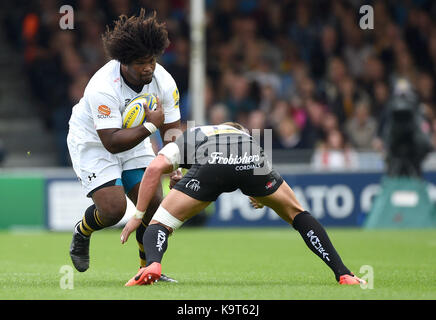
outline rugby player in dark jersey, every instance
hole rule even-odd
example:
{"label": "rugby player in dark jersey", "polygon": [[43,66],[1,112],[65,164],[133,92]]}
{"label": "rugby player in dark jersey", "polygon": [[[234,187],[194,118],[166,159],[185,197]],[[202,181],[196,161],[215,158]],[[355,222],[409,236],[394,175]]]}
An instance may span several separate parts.
{"label": "rugby player in dark jersey", "polygon": [[188,129],[173,142],[166,145],[159,153],[146,170],[141,182],[135,215],[129,220],[121,234],[121,242],[125,243],[130,235],[139,225],[163,174],[170,173],[180,167],[190,170],[174,185],[157,210],[143,236],[143,240],[147,264],[131,279],[127,282],[126,286],[150,284],[161,277],[161,260],[167,248],[168,236],[184,222],[205,208],[223,192],[229,192],[239,189],[249,197],[253,207],[259,208],[265,205],[271,208],[284,220],[293,226],[301,235],[307,246],[331,268],[339,284],[360,284],[365,282],[354,275],[343,263],[330,240],[325,230],[317,220],[301,206],[290,187],[272,167],[263,150],[241,125],[234,123],[227,123],[217,126],[203,126]]}

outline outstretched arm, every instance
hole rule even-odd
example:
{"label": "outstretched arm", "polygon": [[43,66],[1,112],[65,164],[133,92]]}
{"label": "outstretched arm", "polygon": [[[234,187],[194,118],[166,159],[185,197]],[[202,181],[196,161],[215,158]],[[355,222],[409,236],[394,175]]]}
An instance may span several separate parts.
{"label": "outstretched arm", "polygon": [[144,215],[161,179],[162,174],[173,172],[173,166],[167,158],[163,155],[158,155],[150,164],[145,171],[139,189],[135,215],[128,221],[121,234],[121,243],[125,243],[128,239],[129,235],[138,228],[141,223],[143,215]]}
{"label": "outstretched arm", "polygon": [[163,174],[170,173],[173,171],[173,166],[164,155],[158,155],[150,164],[145,171],[144,175],[143,175],[139,190],[137,203],[136,207],[137,211],[145,213],[147,209],[151,199],[155,193],[155,192]]}

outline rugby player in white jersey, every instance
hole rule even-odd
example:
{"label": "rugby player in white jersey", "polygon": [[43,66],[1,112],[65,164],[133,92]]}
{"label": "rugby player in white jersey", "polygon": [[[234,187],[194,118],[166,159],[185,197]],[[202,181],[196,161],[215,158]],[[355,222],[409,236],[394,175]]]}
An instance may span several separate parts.
{"label": "rugby player in white jersey", "polygon": [[[124,215],[127,207],[126,195],[136,205],[139,186],[144,172],[149,163],[155,158],[149,136],[159,129],[163,140],[168,129],[180,129],[179,93],[174,79],[156,60],[169,45],[168,35],[165,25],[157,21],[155,13],[147,17],[143,8],[138,16],[127,17],[123,15],[116,21],[112,30],[108,28],[102,38],[105,49],[111,60],[93,75],[85,89],[83,97],[73,109],[69,124],[67,142],[74,170],[84,189],[86,196],[92,198],[94,204],[86,209],[82,220],[75,225],[70,250],[70,255],[75,268],[82,273],[89,268],[89,253],[90,237],[93,232],[114,225],[120,221]],[[155,111],[147,110],[145,125],[132,128],[122,128],[122,113],[131,99],[141,93],[153,93],[158,99],[158,106]],[[150,205],[137,232],[141,267],[146,264],[142,241],[143,234],[150,220],[162,199],[162,191],[159,187],[154,194]],[[161,280],[172,280],[164,276]]]}

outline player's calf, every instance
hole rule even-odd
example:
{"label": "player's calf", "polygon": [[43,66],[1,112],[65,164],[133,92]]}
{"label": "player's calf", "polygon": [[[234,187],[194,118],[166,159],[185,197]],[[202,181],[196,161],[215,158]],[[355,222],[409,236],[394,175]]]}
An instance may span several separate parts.
{"label": "player's calf", "polygon": [[152,224],[147,227],[144,233],[143,239],[144,249],[146,256],[146,267],[155,262],[160,263],[168,245],[168,237],[170,233],[167,228],[159,224]]}
{"label": "player's calf", "polygon": [[299,232],[309,249],[324,261],[334,273],[337,281],[340,281],[341,276],[346,275],[352,275],[351,271],[344,265],[339,255],[335,249],[326,232],[322,225],[308,212],[304,211],[296,215],[293,221],[293,227]]}
{"label": "player's calf", "polygon": [[[147,263],[145,250],[143,244],[144,238],[144,234],[147,228],[147,227],[144,222],[143,220],[141,224],[136,231],[136,239],[139,247],[140,265],[140,269],[141,269],[149,265]],[[161,273],[159,279],[156,281],[169,282],[176,282],[178,281],[166,275]],[[154,258],[150,257],[148,258],[152,259]],[[162,258],[161,256],[160,259]]]}

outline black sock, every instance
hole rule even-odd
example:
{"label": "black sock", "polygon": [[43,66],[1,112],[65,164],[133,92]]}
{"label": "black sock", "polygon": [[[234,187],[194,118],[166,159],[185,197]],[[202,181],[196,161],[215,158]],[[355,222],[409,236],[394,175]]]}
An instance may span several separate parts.
{"label": "black sock", "polygon": [[136,232],[136,238],[139,249],[139,253],[140,267],[145,267],[146,265],[146,257],[143,245],[143,236],[145,231],[147,227],[143,220],[141,224],[137,229]]}
{"label": "black sock", "polygon": [[293,222],[293,226],[301,235],[306,244],[309,248],[312,251],[322,259],[331,269],[334,273],[337,281],[339,281],[339,277],[344,274],[351,274],[350,270],[344,265],[339,255],[335,249],[322,225],[312,216],[306,210],[296,216]]}
{"label": "black sock", "polygon": [[104,224],[102,223],[100,219],[98,210],[96,208],[95,204],[94,204],[87,208],[83,217],[79,224],[77,226],[77,231],[81,234],[85,236],[90,236],[94,231],[99,230],[105,228]]}
{"label": "black sock", "polygon": [[158,262],[160,263],[168,245],[167,240],[169,235],[169,231],[161,225],[157,224],[152,224],[147,227],[144,233],[143,240],[143,244],[146,257],[147,266],[154,262]]}

